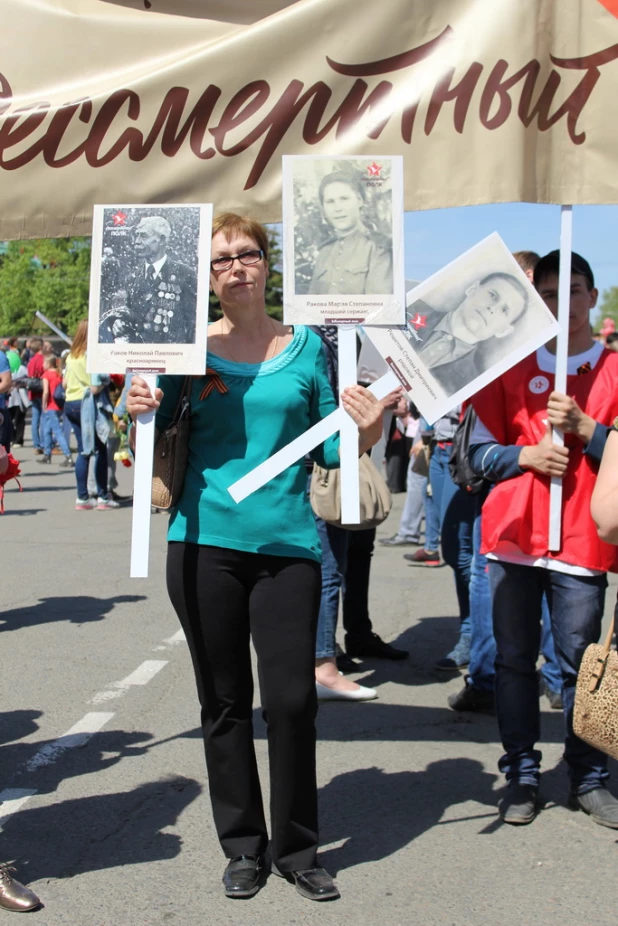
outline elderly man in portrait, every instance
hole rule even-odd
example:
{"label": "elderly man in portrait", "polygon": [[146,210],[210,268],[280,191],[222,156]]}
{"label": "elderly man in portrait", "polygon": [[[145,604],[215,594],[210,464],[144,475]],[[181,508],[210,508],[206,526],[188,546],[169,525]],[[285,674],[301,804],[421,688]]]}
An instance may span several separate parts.
{"label": "elderly man in portrait", "polygon": [[439,312],[420,300],[408,307],[407,335],[416,352],[447,395],[452,395],[490,368],[505,353],[497,348],[502,339],[509,339],[526,310],[527,296],[525,285],[514,275],[503,272],[494,272],[467,286],[463,300],[449,312]]}
{"label": "elderly man in portrait", "polygon": [[172,259],[168,253],[168,243],[171,233],[170,223],[162,215],[142,218],[134,232],[134,249],[137,259],[126,280],[124,288],[114,294],[113,308],[102,316],[100,324],[100,341],[124,341],[130,343],[194,343],[195,335],[197,283],[194,271],[182,262]]}

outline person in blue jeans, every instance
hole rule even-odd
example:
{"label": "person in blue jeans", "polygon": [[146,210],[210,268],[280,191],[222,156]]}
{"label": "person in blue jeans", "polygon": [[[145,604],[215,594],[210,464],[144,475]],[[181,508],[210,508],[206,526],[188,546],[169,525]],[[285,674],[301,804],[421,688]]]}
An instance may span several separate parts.
{"label": "person in blue jeans", "polygon": [[58,358],[53,355],[45,357],[43,378],[43,394],[42,405],[43,409],[41,431],[44,454],[36,459],[38,463],[51,463],[53,440],[57,443],[65,458],[61,465],[72,467],[73,461],[69,446],[60,419],[61,408],[58,402],[58,391],[62,389],[62,378],[57,370]]}
{"label": "person in blue jeans", "polygon": [[[482,506],[488,492],[482,491],[476,495],[476,513],[473,530],[473,556],[470,583],[470,605],[471,637],[469,670],[462,690],[448,697],[448,705],[456,711],[495,711],[495,670],[496,646],[493,630],[491,591],[489,581],[487,557],[481,553]],[[562,709],[562,679],[555,649],[547,600],[544,594],[542,604],[542,622],[541,649],[544,659],[540,674],[545,693],[552,709]]]}
{"label": "person in blue jeans", "polygon": [[377,692],[373,689],[355,683],[339,672],[337,665],[336,631],[340,597],[346,571],[349,531],[327,523],[320,518],[315,517],[322,553],[322,563],[321,567],[322,583],[316,642],[316,687],[318,700],[371,700],[377,698]]}
{"label": "person in blue jeans", "polygon": [[[618,572],[617,550],[599,539],[590,515],[590,502],[609,427],[618,415],[618,356],[592,340],[589,315],[598,297],[590,264],[576,252],[571,255],[571,268],[566,392],[551,391],[556,371],[555,342],[541,348],[478,393],[473,400],[478,420],[471,438],[470,461],[476,474],[497,482],[483,508],[483,552],[488,556],[496,653],[496,708],[504,754],[498,763],[508,785],[499,808],[502,821],[512,825],[530,824],[538,814],[541,773],[540,720],[536,663],[539,653],[542,599],[546,595],[561,674],[566,728],[564,755],[570,779],[569,807],[586,812],[596,824],[618,829],[618,801],[607,788],[607,756],[578,737],[572,724],[578,670],[587,646],[600,639],[608,571]],[[534,270],[534,285],[552,313],[557,315],[560,255],[557,250],[540,259]],[[560,479],[563,486],[560,546],[549,543],[551,479]],[[553,444],[552,427],[565,435],[565,446]]]}
{"label": "person in blue jeans", "polygon": [[437,669],[444,671],[456,671],[469,663],[471,630],[470,615],[470,581],[473,552],[472,536],[475,511],[475,501],[473,497],[453,482],[448,465],[452,447],[452,440],[459,423],[461,409],[459,405],[433,425],[433,450],[430,463],[429,474],[433,503],[439,515],[442,555],[446,563],[453,569],[459,609],[460,623],[459,639],[453,649],[435,663]]}

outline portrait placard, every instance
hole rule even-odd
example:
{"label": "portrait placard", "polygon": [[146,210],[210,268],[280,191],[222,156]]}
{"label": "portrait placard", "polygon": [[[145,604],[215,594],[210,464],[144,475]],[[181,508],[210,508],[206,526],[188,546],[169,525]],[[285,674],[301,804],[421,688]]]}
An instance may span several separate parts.
{"label": "portrait placard", "polygon": [[171,205],[96,205],[94,209],[87,362],[90,373],[124,373],[127,369],[173,374],[202,374],[205,370],[212,205]]}
{"label": "portrait placard", "polygon": [[406,326],[384,328],[364,328],[367,334],[428,422],[432,423],[558,334],[558,323],[519,266],[498,234],[494,233],[406,294]]}
{"label": "portrait placard", "polygon": [[283,244],[284,322],[290,324],[356,325],[361,324],[402,325],[405,321],[405,299],[403,233],[403,159],[399,156],[368,157],[356,156],[324,157],[283,156]]}

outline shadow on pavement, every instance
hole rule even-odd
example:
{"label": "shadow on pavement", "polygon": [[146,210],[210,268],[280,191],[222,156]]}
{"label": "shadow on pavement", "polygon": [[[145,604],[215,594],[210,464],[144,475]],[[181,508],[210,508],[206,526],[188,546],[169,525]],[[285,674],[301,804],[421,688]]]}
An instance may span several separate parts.
{"label": "shadow on pavement", "polygon": [[40,727],[36,720],[43,716],[43,712],[38,710],[27,710],[23,709],[0,713],[0,745],[16,741],[26,737],[35,732]]}
{"label": "shadow on pavement", "polygon": [[[35,515],[48,509],[39,508],[29,509],[25,509],[19,510],[11,509],[7,507],[0,517],[3,517],[11,515],[14,516],[20,516]],[[6,501],[5,504],[9,504]]]}
{"label": "shadow on pavement", "polygon": [[119,604],[134,603],[146,599],[145,595],[120,595],[109,598],[99,598],[78,595],[43,598],[35,605],[4,611],[0,615],[0,633],[57,621],[69,621],[77,624],[101,620]]}
{"label": "shadow on pavement", "polygon": [[49,878],[65,878],[86,872],[174,858],[181,852],[182,840],[179,835],[161,832],[166,828],[174,826],[182,812],[202,791],[201,785],[193,779],[176,776],[142,785],[129,791],[64,801],[42,808],[25,808],[6,822],[2,833],[0,854],[2,858],[14,858],[18,860],[20,876],[26,882]]}
{"label": "shadow on pavement", "polygon": [[497,815],[497,796],[493,789],[498,776],[485,771],[480,761],[463,758],[449,758],[430,763],[424,771],[387,773],[376,767],[354,770],[337,776],[319,791],[321,842],[324,846],[345,839],[343,846],[320,852],[320,862],[333,876],[343,869],[389,857],[439,823],[446,809],[456,804],[473,801],[490,809],[479,813],[480,821],[485,825],[488,814]]}

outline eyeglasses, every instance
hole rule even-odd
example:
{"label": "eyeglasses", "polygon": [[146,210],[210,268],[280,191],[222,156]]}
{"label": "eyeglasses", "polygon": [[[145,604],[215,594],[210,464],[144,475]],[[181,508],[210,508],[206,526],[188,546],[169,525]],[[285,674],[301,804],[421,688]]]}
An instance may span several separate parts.
{"label": "eyeglasses", "polygon": [[264,257],[264,252],[259,248],[254,250],[248,250],[236,255],[223,256],[212,260],[210,264],[211,270],[215,272],[219,271],[223,271],[231,269],[235,260],[239,260],[242,265],[249,266],[256,264]]}

